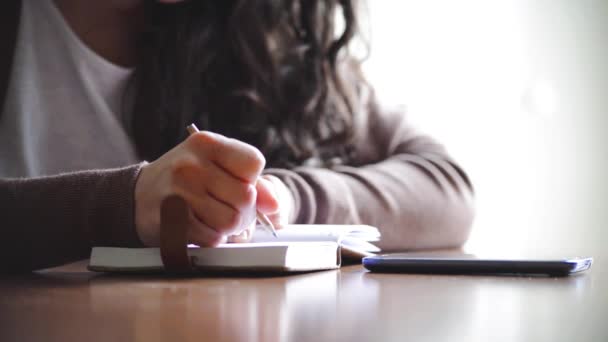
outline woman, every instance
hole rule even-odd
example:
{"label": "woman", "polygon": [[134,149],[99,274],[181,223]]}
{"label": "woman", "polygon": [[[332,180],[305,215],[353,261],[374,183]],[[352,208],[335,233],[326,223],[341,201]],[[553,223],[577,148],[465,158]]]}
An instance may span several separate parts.
{"label": "woman", "polygon": [[[380,107],[360,72],[359,64],[348,56],[346,47],[355,34],[356,14],[351,0],[284,1],[168,1],[119,0],[99,2],[79,0],[3,1],[0,79],[3,108],[0,126],[0,198],[2,270],[9,272],[37,269],[85,258],[93,245],[150,246],[159,245],[160,202],[169,194],[181,194],[194,213],[188,232],[190,242],[211,247],[231,236],[238,242],[250,237],[256,209],[265,213],[279,226],[289,223],[363,223],[378,226],[383,234],[380,246],[386,250],[457,246],[466,240],[473,216],[472,188],[465,174],[435,141],[411,129],[402,113]],[[185,125],[194,122],[206,132],[187,137]],[[344,17],[344,29],[337,33],[334,21],[337,12]]]}

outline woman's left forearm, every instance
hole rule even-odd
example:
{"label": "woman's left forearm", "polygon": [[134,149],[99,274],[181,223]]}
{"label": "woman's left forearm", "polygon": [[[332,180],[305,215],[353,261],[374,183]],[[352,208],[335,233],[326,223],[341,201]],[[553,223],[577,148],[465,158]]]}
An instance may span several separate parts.
{"label": "woman's left forearm", "polygon": [[378,227],[382,233],[382,239],[379,244],[384,250],[394,250],[453,247],[462,245],[468,237],[474,214],[473,191],[464,173],[457,165],[440,155],[419,155],[403,153],[395,155],[381,162],[358,167],[343,166],[332,169],[303,167],[292,170],[271,169],[266,172],[282,179],[295,196],[295,223],[371,224]]}

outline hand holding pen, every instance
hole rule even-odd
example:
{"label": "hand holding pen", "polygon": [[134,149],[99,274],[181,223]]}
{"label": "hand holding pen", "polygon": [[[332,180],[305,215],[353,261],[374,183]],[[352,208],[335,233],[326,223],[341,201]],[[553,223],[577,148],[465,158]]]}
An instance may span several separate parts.
{"label": "hand holding pen", "polygon": [[271,222],[278,228],[286,223],[286,218],[292,212],[287,208],[294,207],[284,203],[293,203],[292,196],[282,182],[275,177],[261,175],[265,165],[264,158],[258,149],[243,142],[210,132],[204,131],[192,135],[156,160],[142,166],[135,188],[135,223],[140,240],[147,246],[158,246],[160,239],[160,202],[169,195],[177,194],[186,201],[191,210],[191,216],[188,231],[188,242],[203,246],[214,246],[225,241],[228,236],[238,236],[234,241],[247,241],[250,237],[257,216],[264,221],[263,216],[257,214],[257,210],[269,216]]}
{"label": "hand holding pen", "polygon": [[[259,210],[256,209],[256,215],[257,219],[261,225],[261,227],[269,232],[275,237],[277,237],[277,234],[275,228],[273,224],[270,220],[264,213]],[[195,124],[190,124],[187,128],[188,133],[191,135],[199,132],[199,131]]]}

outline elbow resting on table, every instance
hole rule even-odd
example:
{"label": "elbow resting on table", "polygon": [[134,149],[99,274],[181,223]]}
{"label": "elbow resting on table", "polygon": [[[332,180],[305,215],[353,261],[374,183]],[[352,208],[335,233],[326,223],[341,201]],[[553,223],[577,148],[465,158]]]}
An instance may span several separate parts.
{"label": "elbow resting on table", "polygon": [[473,200],[471,199],[459,201],[459,203],[450,203],[444,211],[426,212],[421,212],[417,215],[413,215],[413,219],[407,219],[392,226],[384,226],[382,230],[382,239],[376,244],[385,252],[430,249],[437,249],[458,248],[463,246],[467,241],[469,237],[474,219],[475,211]]}
{"label": "elbow resting on table", "polygon": [[[466,174],[456,164],[436,161],[428,164],[418,163],[410,164],[425,177],[415,177],[417,181],[409,183],[409,188],[413,189],[408,200],[396,201],[403,204],[398,208],[400,219],[382,228],[383,236],[378,245],[385,251],[450,248],[462,247],[469,238],[475,214],[474,189]],[[440,165],[443,172],[437,172]]]}

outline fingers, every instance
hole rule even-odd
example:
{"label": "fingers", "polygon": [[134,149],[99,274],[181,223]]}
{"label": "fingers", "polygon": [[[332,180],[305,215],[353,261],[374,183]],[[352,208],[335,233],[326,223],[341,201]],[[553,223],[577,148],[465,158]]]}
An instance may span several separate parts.
{"label": "fingers", "polygon": [[144,165],[137,179],[134,194],[134,219],[137,233],[141,241],[148,246],[158,245],[160,232],[160,207],[163,200],[173,194],[182,196],[187,202],[198,221],[198,225],[203,225],[191,239],[205,245],[212,245],[218,242],[218,237],[242,232],[245,227],[255,220],[256,182],[265,165],[265,160],[260,151],[251,145],[210,132],[200,132],[192,135],[183,142],[152,162]]}
{"label": "fingers", "polygon": [[[244,232],[245,227],[255,227],[257,191],[256,182],[265,165],[264,157],[254,146],[210,132],[200,132],[192,135],[181,145],[191,152],[170,163],[172,172],[171,182],[172,192],[182,196],[188,203],[199,226],[198,231],[192,238],[206,245],[217,244],[218,236],[237,235],[233,241],[249,241],[254,228],[249,228]],[[270,212],[278,210],[278,202],[272,191],[272,184],[263,180],[259,188],[263,190],[261,206]]]}
{"label": "fingers", "polygon": [[275,213],[279,210],[279,200],[278,195],[275,189],[275,184],[271,180],[267,178],[269,176],[264,176],[259,178],[256,184],[257,197],[256,202],[257,209],[263,213],[268,215]]}
{"label": "fingers", "polygon": [[255,208],[253,207],[240,210],[236,210],[222,202],[208,195],[201,196],[188,190],[181,189],[176,192],[185,199],[190,207],[194,215],[201,223],[222,235],[230,235],[242,233],[243,228],[250,224],[255,220]]}
{"label": "fingers", "polygon": [[281,212],[276,212],[278,213],[267,215],[268,219],[273,223],[274,228],[278,230],[281,229],[285,228],[288,224],[288,216]]}
{"label": "fingers", "polygon": [[206,190],[210,195],[237,210],[240,210],[254,206],[256,199],[256,188],[250,184],[234,177],[212,163],[200,174],[200,177],[209,180],[206,185]]}
{"label": "fingers", "polygon": [[242,243],[250,241],[253,235],[255,228],[255,221],[251,222],[246,229],[235,235],[228,236],[225,232],[220,232],[203,222],[193,213],[190,216],[188,231],[187,236],[189,242],[202,247],[215,247],[219,244],[229,242]]}
{"label": "fingers", "polygon": [[243,142],[225,137],[221,135],[206,131],[191,135],[187,140],[203,160],[209,160],[215,163],[219,167],[239,179],[252,184],[255,182],[265,166],[265,159],[261,152],[256,148]]}
{"label": "fingers", "polygon": [[257,202],[257,209],[263,212],[270,220],[277,229],[283,228],[289,224],[289,221],[292,214],[294,205],[292,196],[285,184],[277,177],[269,175],[265,175],[259,178],[256,189],[258,193]]}
{"label": "fingers", "polygon": [[198,245],[202,247],[214,247],[221,243],[226,243],[226,236],[220,233],[196,219],[195,217],[192,217],[190,221],[190,225],[188,228],[188,242]]}
{"label": "fingers", "polygon": [[256,222],[254,221],[249,225],[247,229],[243,230],[240,234],[234,235],[228,237],[228,242],[233,243],[245,243],[251,241],[252,238],[256,228]]}
{"label": "fingers", "polygon": [[188,203],[196,217],[209,227],[223,234],[234,234],[239,233],[251,222],[255,219],[255,204],[257,193],[255,187],[233,177],[209,162],[205,165],[189,162],[182,164],[175,169],[173,177],[174,192],[182,196]]}

